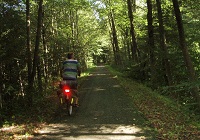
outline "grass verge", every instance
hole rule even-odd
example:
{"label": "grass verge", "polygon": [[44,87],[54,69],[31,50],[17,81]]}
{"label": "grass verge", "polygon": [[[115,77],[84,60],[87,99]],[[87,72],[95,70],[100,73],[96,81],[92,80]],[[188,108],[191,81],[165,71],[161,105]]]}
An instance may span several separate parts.
{"label": "grass verge", "polygon": [[117,76],[119,78],[117,78],[120,83],[124,88],[129,96],[133,98],[132,99],[134,103],[138,108],[146,117],[151,123],[158,133],[158,139],[161,140],[195,140],[200,139],[200,131],[198,127],[192,124],[194,122],[198,123],[198,119],[197,121],[191,114],[190,116],[187,112],[183,112],[187,109],[183,109],[183,107],[169,99],[163,96],[162,96],[158,93],[153,91],[149,88],[128,78],[123,76],[120,72],[115,70],[110,67],[108,67],[112,74]]}

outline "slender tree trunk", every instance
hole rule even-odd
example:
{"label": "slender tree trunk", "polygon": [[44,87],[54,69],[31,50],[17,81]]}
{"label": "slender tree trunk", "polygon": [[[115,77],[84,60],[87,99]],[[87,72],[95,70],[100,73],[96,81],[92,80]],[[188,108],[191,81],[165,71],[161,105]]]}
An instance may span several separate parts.
{"label": "slender tree trunk", "polygon": [[105,2],[106,6],[107,4],[109,8],[109,12],[108,17],[111,30],[111,35],[110,33],[111,37],[110,36],[111,40],[111,41],[113,49],[114,56],[115,62],[116,65],[120,65],[122,63],[121,60],[119,49],[117,34],[116,28],[115,25],[114,16],[114,12],[112,6],[111,0],[106,0]]}
{"label": "slender tree trunk", "polygon": [[154,88],[157,88],[152,86],[155,86],[157,84],[155,84],[157,80],[155,64],[155,60],[154,49],[155,49],[154,42],[154,30],[153,21],[152,8],[153,10],[152,5],[152,0],[147,0],[147,5],[148,11],[147,15],[148,29],[148,38],[149,54],[150,58],[151,74],[151,79],[152,87]]}
{"label": "slender tree trunk", "polygon": [[[2,111],[3,107],[3,66],[1,56],[0,58],[0,113]],[[1,124],[3,121],[2,115],[1,114],[0,117],[0,125],[3,125]]]}
{"label": "slender tree trunk", "polygon": [[167,79],[166,79],[167,81],[166,82],[169,86],[173,85],[172,76],[170,66],[168,55],[168,52],[166,43],[166,39],[164,27],[163,20],[161,5],[161,4],[160,0],[156,0],[158,15],[159,25],[160,41],[160,45],[162,49],[163,55],[162,54],[163,58],[163,61],[164,67],[166,74]]}
{"label": "slender tree trunk", "polygon": [[70,51],[74,51],[75,47],[74,49],[75,43],[75,28],[74,15],[74,11],[72,10],[70,10],[70,16],[71,22],[70,20],[71,24],[70,22],[71,26],[71,36],[72,34],[71,39],[71,44],[72,50]]}
{"label": "slender tree trunk", "polygon": [[111,33],[110,31],[110,39],[112,47],[114,59],[115,64],[117,65],[117,61],[116,52],[115,45],[113,41],[112,31]]}
{"label": "slender tree trunk", "polygon": [[[36,41],[35,44],[34,56],[33,63],[33,67],[31,75],[31,79],[29,89],[31,89],[29,90],[33,89],[34,78],[35,78],[37,68],[39,60],[39,48],[41,35],[42,21],[42,13],[43,9],[42,11],[43,0],[39,0],[38,16],[37,25]],[[30,91],[29,94],[31,94],[29,97],[30,102],[28,103],[32,104],[32,92]]]}
{"label": "slender tree trunk", "polygon": [[132,58],[133,60],[137,60],[136,52],[137,50],[137,44],[135,35],[135,31],[133,21],[133,13],[131,0],[127,0],[128,12],[128,14],[130,22],[130,33],[132,41],[131,48],[132,46],[131,52],[132,50]]}
{"label": "slender tree trunk", "polygon": [[116,52],[115,45],[113,39],[112,31],[113,29],[112,30],[111,18],[112,17],[108,16],[109,24],[111,29],[110,34],[110,40],[112,47],[114,59],[115,64],[117,65],[117,61]]}
{"label": "slender tree trunk", "polygon": [[[3,101],[2,97],[3,87],[3,73],[2,68],[3,70],[2,66],[2,62],[0,62],[0,109],[4,108],[3,107]],[[1,122],[1,117],[0,120]]]}
{"label": "slender tree trunk", "polygon": [[39,48],[41,35],[42,19],[42,8],[43,0],[40,0],[39,3],[38,15],[38,19],[37,22],[38,20],[37,27],[36,39],[35,46],[34,56],[33,65],[33,69],[31,77],[31,80],[33,83],[34,79],[34,78],[36,74],[36,68],[38,64],[39,60],[39,56],[38,58],[39,52]]}
{"label": "slender tree trunk", "polygon": [[127,27],[125,31],[125,41],[126,39],[127,52],[128,60],[131,60],[131,53],[130,46],[129,33],[129,28]]}
{"label": "slender tree trunk", "polygon": [[115,64],[117,65],[117,58],[115,45],[113,41],[113,37],[111,32],[110,34],[110,38],[112,46],[113,51],[114,59]]}
{"label": "slender tree trunk", "polygon": [[118,43],[117,32],[115,26],[114,17],[112,9],[110,14],[111,22],[112,35],[114,47],[117,63],[115,64],[120,65],[121,64],[121,60],[120,55]]}
{"label": "slender tree trunk", "polygon": [[[45,33],[46,35],[44,24],[43,22],[42,26],[43,24],[42,29],[42,33],[43,47],[43,51],[44,55],[43,60],[44,72],[43,70],[44,75],[44,79],[45,83],[48,83],[48,66],[47,53],[48,51],[46,42]],[[47,87],[47,84],[44,84],[44,89],[46,94]],[[43,13],[43,18],[44,16],[44,11]]]}
{"label": "slender tree trunk", "polygon": [[41,69],[40,57],[38,58],[39,60],[38,59],[37,71],[38,85],[39,93],[42,93],[43,89],[42,82],[42,77],[41,72],[42,74]]}
{"label": "slender tree trunk", "polygon": [[26,0],[26,23],[27,37],[27,58],[28,72],[28,85],[30,85],[31,81],[31,76],[32,66],[31,51],[31,45],[30,30],[30,0]]}
{"label": "slender tree trunk", "polygon": [[17,60],[18,72],[18,77],[20,88],[20,96],[23,96],[24,98],[24,87],[21,73],[19,60]]}
{"label": "slender tree trunk", "polygon": [[[79,35],[78,37],[79,31],[79,30],[78,26],[79,28],[78,24],[79,20],[78,15],[78,11],[76,8],[75,15],[75,39],[78,40],[79,40]],[[78,45],[79,46],[78,42],[76,40],[75,45],[76,48],[75,48],[77,55],[79,52],[77,49]]]}
{"label": "slender tree trunk", "polygon": [[[195,82],[197,82],[197,78],[195,72],[194,67],[191,60],[188,49],[186,43],[185,35],[184,30],[183,24],[182,22],[182,18],[179,6],[178,0],[171,0],[173,1],[173,5],[175,13],[177,23],[179,35],[179,39],[180,47],[182,51],[184,58],[184,59],[187,69],[189,77],[189,80],[194,83]],[[199,109],[200,107],[200,98],[199,89],[196,85],[193,89],[192,87],[192,94],[194,98],[194,100],[195,98],[198,104]]]}

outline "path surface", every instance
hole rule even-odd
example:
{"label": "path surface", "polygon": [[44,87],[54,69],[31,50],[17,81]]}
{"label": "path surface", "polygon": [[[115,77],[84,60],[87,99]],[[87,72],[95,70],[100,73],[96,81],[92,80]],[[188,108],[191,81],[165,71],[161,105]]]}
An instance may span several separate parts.
{"label": "path surface", "polygon": [[100,140],[98,139],[107,140],[155,140],[154,136],[154,132],[148,127],[148,122],[143,117],[137,110],[129,97],[127,97],[125,91],[119,84],[115,76],[111,75],[109,71],[103,66],[98,66],[86,79],[79,90],[80,96],[80,102],[81,106],[75,110],[73,116],[68,116],[68,114],[62,111],[56,113],[54,122],[48,125],[36,134],[33,139],[41,139],[70,140]]}

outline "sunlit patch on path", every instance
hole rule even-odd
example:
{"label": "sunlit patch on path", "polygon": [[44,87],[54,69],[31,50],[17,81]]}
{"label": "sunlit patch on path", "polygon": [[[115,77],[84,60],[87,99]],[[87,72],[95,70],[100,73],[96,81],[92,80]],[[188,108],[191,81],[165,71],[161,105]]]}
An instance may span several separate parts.
{"label": "sunlit patch on path", "polygon": [[38,131],[38,136],[37,136],[33,139],[65,139],[70,140],[77,139],[92,140],[99,139],[110,140],[114,139],[128,140],[142,140],[146,138],[146,137],[141,134],[143,133],[142,129],[134,125],[126,125],[106,124],[98,124],[91,126],[89,124],[87,125],[81,125],[65,124],[61,123],[63,124],[51,124],[43,129]]}

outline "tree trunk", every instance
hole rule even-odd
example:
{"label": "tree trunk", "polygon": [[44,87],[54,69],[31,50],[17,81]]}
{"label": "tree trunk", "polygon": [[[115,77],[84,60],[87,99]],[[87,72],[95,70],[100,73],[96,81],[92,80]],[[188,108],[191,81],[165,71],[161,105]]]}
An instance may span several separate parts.
{"label": "tree trunk", "polygon": [[34,56],[33,63],[33,67],[31,75],[31,79],[29,88],[30,90],[29,89],[30,93],[29,91],[30,97],[29,95],[30,104],[32,104],[32,93],[31,91],[33,87],[34,80],[36,73],[37,68],[39,60],[39,48],[41,35],[42,21],[42,13],[43,9],[42,11],[43,0],[40,0],[39,3],[38,13],[37,26],[36,40],[35,45]]}
{"label": "tree trunk", "polygon": [[18,73],[18,77],[20,89],[20,91],[19,93],[21,94],[19,95],[24,97],[24,87],[22,78],[22,74],[21,73],[19,60],[17,60]]}
{"label": "tree trunk", "polygon": [[117,63],[115,64],[120,65],[121,64],[121,60],[119,51],[118,40],[117,35],[116,31],[117,33],[115,26],[114,17],[112,9],[110,14],[111,22],[112,35],[114,47],[116,58],[117,62],[116,60]]}
{"label": "tree trunk", "polygon": [[167,85],[171,86],[172,84],[173,86],[172,76],[170,66],[168,55],[168,52],[166,43],[166,39],[164,27],[163,20],[161,5],[161,4],[160,0],[156,0],[157,8],[158,15],[159,25],[160,42],[160,47],[161,45],[163,56],[162,54],[163,58],[162,57],[163,61],[164,67],[166,74],[165,72],[167,79],[166,80]]}
{"label": "tree trunk", "polygon": [[[48,76],[48,64],[47,53],[48,51],[46,41],[45,35],[46,35],[44,24],[43,22],[42,27],[42,38],[43,42],[42,40],[43,44],[43,52],[44,56],[43,59],[43,63],[44,69],[43,67],[44,71],[43,72],[44,76],[44,80],[46,84],[44,86],[45,94],[47,90]],[[44,16],[44,10],[43,12],[43,18]]]}
{"label": "tree trunk", "polygon": [[[194,68],[190,57],[188,49],[186,43],[184,29],[182,21],[182,18],[179,6],[178,0],[171,0],[173,1],[173,5],[175,13],[177,25],[178,26],[179,38],[180,47],[182,51],[184,59],[187,69],[189,77],[190,82],[197,82],[197,77],[196,77]],[[196,85],[193,89],[192,87],[192,94],[194,98],[195,99],[196,99],[199,109],[200,107],[200,99],[199,90],[197,86]]]}
{"label": "tree trunk", "polygon": [[132,46],[131,52],[132,50],[132,58],[133,60],[137,60],[136,52],[137,50],[137,44],[135,35],[135,31],[133,21],[133,13],[131,0],[127,0],[128,12],[128,14],[130,22],[130,33],[132,41],[131,48]]}
{"label": "tree trunk", "polygon": [[70,51],[74,51],[75,41],[75,28],[74,15],[74,11],[72,10],[70,10],[70,18],[71,32],[70,44],[70,48],[71,46]]}
{"label": "tree trunk", "polygon": [[39,93],[42,93],[43,90],[42,81],[41,68],[40,57],[38,58],[39,60],[38,59],[37,71],[38,85]]}
{"label": "tree trunk", "polygon": [[26,0],[26,23],[27,37],[27,59],[28,73],[28,85],[30,85],[31,81],[31,76],[32,66],[31,51],[31,45],[30,30],[30,1],[28,0]]}
{"label": "tree trunk", "polygon": [[[116,57],[116,49],[115,49],[115,46],[113,40],[112,32],[110,33],[110,41],[111,41],[112,49],[113,50],[113,55],[114,55],[114,61],[117,66],[117,57]],[[110,23],[111,24],[111,23]],[[111,26],[111,25],[110,26]]]}
{"label": "tree trunk", "polygon": [[125,39],[126,43],[125,43],[127,47],[127,53],[128,59],[130,62],[131,58],[131,54],[130,47],[129,32],[129,28],[126,28],[125,33]]}
{"label": "tree trunk", "polygon": [[115,46],[113,40],[112,29],[113,31],[112,27],[111,18],[112,17],[108,16],[109,23],[111,30],[109,33],[110,35],[110,40],[112,47],[114,59],[114,62],[117,66],[117,62],[116,51]]}
{"label": "tree trunk", "polygon": [[151,77],[152,88],[157,88],[153,86],[157,85],[155,84],[157,80],[155,64],[155,60],[154,49],[155,49],[154,42],[154,28],[153,23],[152,8],[152,0],[147,0],[147,5],[148,11],[147,15],[148,29],[148,41],[149,51],[150,61]]}
{"label": "tree trunk", "polygon": [[[4,108],[3,107],[3,101],[2,97],[3,87],[3,73],[2,68],[3,70],[2,66],[2,62],[0,62],[0,109]],[[1,118],[0,120],[1,122]]]}

